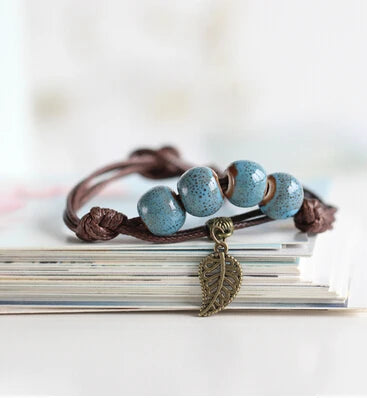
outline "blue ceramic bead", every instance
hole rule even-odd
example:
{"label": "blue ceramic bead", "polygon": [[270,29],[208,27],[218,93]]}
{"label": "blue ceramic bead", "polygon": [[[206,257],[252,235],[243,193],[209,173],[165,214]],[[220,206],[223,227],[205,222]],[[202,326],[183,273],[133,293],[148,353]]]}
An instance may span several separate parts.
{"label": "blue ceramic bead", "polygon": [[185,172],[178,181],[178,190],[182,202],[187,212],[195,216],[202,217],[211,215],[217,212],[223,204],[224,198],[216,173],[211,169],[207,167],[195,167]]}
{"label": "blue ceramic bead", "polygon": [[272,219],[285,219],[294,216],[298,211],[303,203],[304,193],[301,183],[294,177],[286,173],[275,173],[268,176],[268,189],[263,201],[260,205],[262,212]]}
{"label": "blue ceramic bead", "polygon": [[259,204],[263,199],[267,183],[266,173],[262,166],[252,161],[240,160],[230,164],[226,171],[228,178],[228,187],[225,193],[226,196],[232,204],[241,207],[251,207]]}
{"label": "blue ceramic bead", "polygon": [[186,214],[175,194],[172,190],[165,186],[158,186],[151,189],[141,197],[137,205],[138,212],[142,220],[149,230],[151,232],[155,235],[162,236],[167,236],[173,234],[179,230],[185,222]]}

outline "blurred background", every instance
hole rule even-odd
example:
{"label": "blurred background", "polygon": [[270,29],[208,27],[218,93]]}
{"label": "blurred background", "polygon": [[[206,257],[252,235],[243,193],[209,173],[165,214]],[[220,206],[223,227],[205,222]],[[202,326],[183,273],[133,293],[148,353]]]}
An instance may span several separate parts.
{"label": "blurred background", "polygon": [[106,163],[123,158],[136,147],[176,145],[187,159],[200,163],[215,163],[223,167],[236,158],[259,161],[268,171],[287,171],[296,174],[300,179],[353,173],[367,168],[367,53],[367,2],[355,0],[129,0],[0,0],[0,154],[1,175],[13,177],[30,177],[48,175],[82,175]]}

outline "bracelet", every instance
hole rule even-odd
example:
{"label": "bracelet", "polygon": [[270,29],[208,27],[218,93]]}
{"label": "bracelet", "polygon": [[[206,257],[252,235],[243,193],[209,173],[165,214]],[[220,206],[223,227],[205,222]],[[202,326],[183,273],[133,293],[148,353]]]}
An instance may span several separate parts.
{"label": "bracelet", "polygon": [[[205,226],[178,231],[184,224],[186,212],[199,217],[212,215],[220,208],[226,198],[235,205],[241,207],[252,207],[258,204],[259,208],[230,218],[234,229],[240,229],[294,216],[295,226],[300,230],[313,234],[320,233],[332,228],[336,208],[326,204],[316,195],[303,187],[297,179],[286,173],[274,173],[268,176],[263,168],[255,162],[245,161],[236,161],[229,166],[224,174],[219,173],[215,167],[195,167],[183,161],[175,148],[165,147],[158,150],[142,149],[133,152],[127,161],[115,163],[97,170],[74,187],[68,195],[66,209],[64,213],[64,222],[83,241],[103,241],[112,239],[120,234],[130,235],[139,239],[156,243],[174,243],[210,236],[210,230]],[[138,212],[141,217],[129,218],[124,214],[108,208],[94,207],[80,219],[77,215],[77,210],[109,183],[132,173],[138,173],[150,179],[161,179],[180,176],[178,183],[178,194],[163,186],[155,187],[143,195],[138,203]]]}
{"label": "bracelet", "polygon": [[[267,176],[264,169],[255,162],[245,161],[234,161],[222,175],[212,167],[193,167],[182,161],[177,150],[171,147],[164,147],[158,150],[143,149],[133,152],[127,161],[113,164],[96,171],[76,185],[68,195],[64,219],[65,223],[81,239],[87,241],[109,240],[120,234],[124,234],[155,243],[169,243],[180,242],[207,236],[211,238],[215,243],[213,252],[202,259],[198,272],[202,293],[202,303],[199,315],[204,317],[212,315],[222,310],[233,301],[241,287],[242,279],[242,266],[236,258],[228,254],[228,245],[225,241],[235,230],[293,216],[297,228],[307,233],[320,233],[332,228],[336,208],[326,204],[312,192],[303,188],[297,179],[287,173],[274,173]],[[117,179],[133,173],[139,173],[147,178],[158,179],[180,176],[177,186],[178,195],[166,186],[158,186],[151,189],[140,198],[137,207],[140,217],[128,219],[126,215],[111,209],[94,207],[79,220],[76,211],[109,183]],[[223,204],[225,196],[232,204],[241,207],[252,207],[258,204],[258,209],[232,217],[218,217],[209,220],[205,226],[179,231],[185,222],[186,212],[199,217],[209,216],[217,212]]]}

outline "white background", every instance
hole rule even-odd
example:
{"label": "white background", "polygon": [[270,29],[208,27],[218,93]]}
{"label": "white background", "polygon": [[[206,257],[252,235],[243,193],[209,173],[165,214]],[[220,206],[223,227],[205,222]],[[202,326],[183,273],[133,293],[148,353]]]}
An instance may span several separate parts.
{"label": "white background", "polygon": [[0,0],[0,130],[1,144],[0,169],[2,173],[21,176],[60,173],[81,174],[110,161],[123,158],[136,147],[175,143],[191,161],[216,163],[223,167],[235,159],[245,158],[258,161],[269,171],[289,171],[301,178],[352,172],[366,167],[367,133],[367,51],[367,3],[362,0],[184,0],[99,1],[95,0]]}

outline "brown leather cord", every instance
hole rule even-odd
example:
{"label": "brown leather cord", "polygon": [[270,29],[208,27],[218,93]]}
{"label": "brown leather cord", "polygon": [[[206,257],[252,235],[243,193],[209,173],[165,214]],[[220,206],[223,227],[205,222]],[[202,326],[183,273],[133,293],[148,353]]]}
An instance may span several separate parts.
{"label": "brown leather cord", "polygon": [[[114,210],[106,208],[94,207],[80,219],[77,215],[77,211],[89,200],[110,183],[120,178],[134,173],[138,173],[148,178],[159,179],[177,177],[193,166],[184,162],[180,157],[179,153],[174,147],[164,147],[158,150],[142,149],[133,152],[127,161],[118,162],[102,168],[96,171],[83,180],[72,189],[67,198],[67,203],[63,218],[66,225],[81,239],[85,241],[104,241],[112,239],[121,234],[132,236],[139,239],[155,243],[173,243],[191,240],[208,236],[206,225],[180,231],[170,236],[155,236],[147,229],[140,217],[129,218],[124,214]],[[302,231],[314,234],[323,232],[331,228],[335,218],[336,208],[326,204],[316,195],[305,188],[305,197],[302,207],[294,217],[296,227]],[[232,219],[235,229],[241,229],[269,222],[273,220],[263,214],[259,208],[239,215],[233,216]],[[224,190],[228,182],[226,177],[220,177],[220,184]]]}

